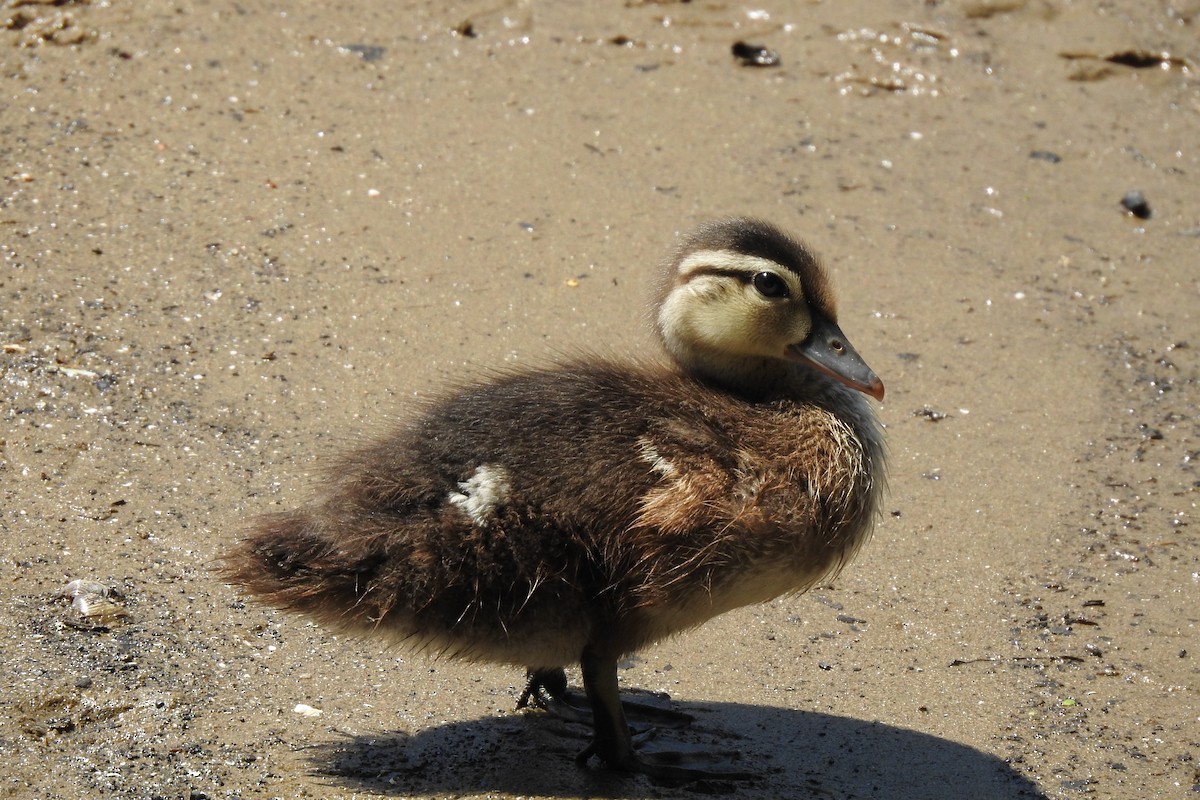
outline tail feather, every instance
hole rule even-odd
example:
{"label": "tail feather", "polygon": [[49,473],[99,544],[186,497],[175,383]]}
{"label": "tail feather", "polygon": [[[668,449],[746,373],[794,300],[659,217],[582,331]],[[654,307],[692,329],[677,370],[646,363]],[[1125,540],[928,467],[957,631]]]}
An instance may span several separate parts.
{"label": "tail feather", "polygon": [[384,559],[383,553],[368,545],[357,550],[347,548],[344,540],[336,544],[323,532],[320,517],[309,512],[297,511],[270,515],[259,519],[244,540],[225,556],[222,570],[227,581],[241,586],[264,602],[278,608],[302,613],[332,627],[351,629],[373,624],[384,611],[367,592]]}

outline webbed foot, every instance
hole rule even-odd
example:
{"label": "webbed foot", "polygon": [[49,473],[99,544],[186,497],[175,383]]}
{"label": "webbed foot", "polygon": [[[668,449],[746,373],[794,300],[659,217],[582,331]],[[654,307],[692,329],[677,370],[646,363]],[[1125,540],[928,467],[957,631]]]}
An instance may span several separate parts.
{"label": "webbed foot", "polygon": [[[528,669],[526,687],[518,699],[517,708],[537,707],[569,721],[592,725],[593,721],[592,707],[586,696],[570,689],[565,671],[561,668]],[[623,698],[620,702],[628,722],[670,728],[684,728],[696,720],[691,715],[658,705]]]}

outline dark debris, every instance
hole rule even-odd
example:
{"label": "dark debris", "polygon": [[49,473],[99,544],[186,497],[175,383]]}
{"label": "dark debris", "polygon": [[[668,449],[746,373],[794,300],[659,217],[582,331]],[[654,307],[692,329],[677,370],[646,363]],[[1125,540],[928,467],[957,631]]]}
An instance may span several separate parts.
{"label": "dark debris", "polygon": [[781,58],[779,53],[764,46],[738,41],[733,44],[731,50],[734,57],[738,58],[743,66],[758,67],[775,67],[780,65]]}

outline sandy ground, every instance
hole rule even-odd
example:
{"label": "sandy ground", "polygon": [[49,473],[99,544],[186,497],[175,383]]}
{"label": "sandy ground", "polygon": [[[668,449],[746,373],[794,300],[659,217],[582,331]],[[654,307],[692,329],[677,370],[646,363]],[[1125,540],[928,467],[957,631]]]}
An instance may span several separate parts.
{"label": "sandy ground", "polygon": [[[0,8],[0,503],[0,796],[17,798],[640,797],[732,790],[745,798],[1182,797],[1200,786],[1200,538],[1196,529],[1200,450],[1200,4],[1183,0],[677,3],[345,3],[163,0],[7,3]],[[327,455],[386,428],[416,397],[488,366],[535,364],[574,350],[642,354],[652,346],[642,324],[650,274],[680,229],[729,213],[765,216],[808,240],[832,268],[844,328],[888,386],[885,420],[893,464],[885,517],[865,552],[838,580],[804,595],[738,611],[622,664],[622,683],[667,694],[701,721],[675,738],[738,753],[760,781],[672,789],[574,766],[585,730],[513,707],[523,676],[509,668],[436,660],[334,635],[249,601],[212,571],[249,516],[305,500]],[[75,578],[111,588],[111,614],[81,621],[62,591]],[[739,39],[777,50],[778,67],[743,67],[730,53]],[[1127,190],[1143,191],[1152,216],[1139,220],[1119,205]]]}

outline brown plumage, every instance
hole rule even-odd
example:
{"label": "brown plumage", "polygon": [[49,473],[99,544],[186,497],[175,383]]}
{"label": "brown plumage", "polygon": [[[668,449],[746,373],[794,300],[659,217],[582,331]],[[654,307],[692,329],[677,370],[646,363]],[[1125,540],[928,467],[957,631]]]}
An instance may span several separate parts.
{"label": "brown plumage", "polygon": [[523,665],[542,683],[563,666],[580,662],[597,729],[591,753],[614,767],[672,777],[695,776],[696,770],[653,763],[634,752],[616,691],[616,659],[736,607],[803,590],[845,564],[865,538],[877,514],[883,467],[882,439],[864,392],[881,399],[884,387],[840,334],[824,272],[806,249],[766,223],[735,218],[708,224],[686,237],[666,267],[656,306],[659,333],[675,367],[583,360],[474,385],[450,394],[384,440],[345,455],[332,471],[324,500],[310,507],[261,518],[228,558],[229,578],[272,605],[306,614],[333,629],[375,634],[453,656]]}

